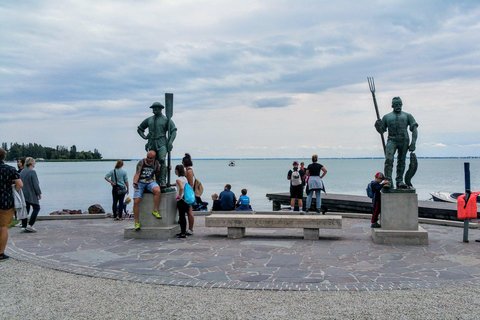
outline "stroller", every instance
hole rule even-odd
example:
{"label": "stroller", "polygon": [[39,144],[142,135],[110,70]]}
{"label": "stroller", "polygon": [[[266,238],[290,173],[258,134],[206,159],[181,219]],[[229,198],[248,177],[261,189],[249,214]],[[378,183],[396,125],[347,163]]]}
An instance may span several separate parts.
{"label": "stroller", "polygon": [[206,202],[202,201],[200,197],[196,197],[196,202],[192,207],[194,212],[195,211],[208,211],[208,202]]}

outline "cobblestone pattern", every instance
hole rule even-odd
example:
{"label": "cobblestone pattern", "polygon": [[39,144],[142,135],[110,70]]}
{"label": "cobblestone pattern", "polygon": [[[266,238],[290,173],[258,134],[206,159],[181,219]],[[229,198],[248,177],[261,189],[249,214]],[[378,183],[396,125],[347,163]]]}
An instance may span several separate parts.
{"label": "cobblestone pattern", "polygon": [[[342,230],[321,230],[319,241],[303,240],[303,229],[247,229],[246,237],[241,239],[226,239],[227,228],[204,228],[204,217],[195,217],[195,235],[181,240],[175,238],[164,240],[123,239],[124,228],[133,224],[133,220],[115,221],[111,219],[99,220],[41,221],[36,224],[37,233],[20,233],[19,228],[11,229],[7,253],[14,258],[38,265],[62,271],[102,278],[166,285],[257,290],[365,291],[431,288],[450,283],[465,284],[480,283],[480,242],[462,243],[463,230],[458,228],[428,225],[422,225],[429,233],[430,244],[426,246],[411,246],[377,245],[372,242],[368,219],[344,219]],[[470,230],[470,238],[478,238],[480,230]]]}

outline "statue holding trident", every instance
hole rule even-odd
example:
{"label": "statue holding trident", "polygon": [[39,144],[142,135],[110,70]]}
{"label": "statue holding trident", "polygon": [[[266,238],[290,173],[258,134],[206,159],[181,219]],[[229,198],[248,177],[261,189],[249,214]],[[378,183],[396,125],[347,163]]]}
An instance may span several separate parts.
{"label": "statue holding trident", "polygon": [[[393,97],[392,102],[393,112],[386,114],[380,121],[375,95],[375,88],[373,78],[368,78],[369,83],[373,98],[377,114],[377,120],[375,123],[375,127],[378,133],[382,134],[382,140],[385,153],[385,160],[384,171],[385,179],[390,182],[385,184],[384,188],[391,188],[392,175],[394,158],[395,153],[397,153],[396,184],[397,189],[407,189],[413,187],[411,183],[411,179],[415,173],[417,168],[417,160],[414,152],[416,148],[416,143],[418,135],[417,129],[418,125],[414,118],[411,114],[402,111],[403,102],[399,97]],[[410,151],[410,164],[404,180],[405,167],[407,151]],[[388,137],[386,145],[384,144],[383,133],[388,130]],[[407,129],[409,128],[412,133],[411,143]]]}
{"label": "statue holding trident", "polygon": [[[140,136],[147,141],[145,148],[147,152],[151,150],[156,151],[156,160],[158,160],[160,165],[160,177],[157,177],[157,183],[163,188],[167,187],[167,164],[164,162],[168,152],[170,162],[170,153],[173,148],[173,141],[175,140],[177,128],[171,119],[173,112],[173,94],[166,93],[165,96],[167,108],[166,112],[167,116],[162,115],[162,111],[165,107],[159,102],[154,102],[151,106],[154,115],[144,120],[138,127],[137,131]],[[145,136],[145,130],[148,129],[148,134]],[[168,187],[170,183],[168,180]]]}

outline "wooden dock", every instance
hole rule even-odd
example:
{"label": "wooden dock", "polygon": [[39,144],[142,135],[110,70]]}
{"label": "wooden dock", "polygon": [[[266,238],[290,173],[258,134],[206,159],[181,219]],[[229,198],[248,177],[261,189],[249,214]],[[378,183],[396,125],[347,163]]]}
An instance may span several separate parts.
{"label": "wooden dock", "polygon": [[[328,212],[339,212],[356,213],[371,214],[371,199],[366,196],[360,196],[340,194],[328,194],[322,193],[322,206],[326,206],[328,208]],[[419,217],[426,218],[460,221],[464,221],[457,218],[457,208],[456,203],[437,202],[431,201],[419,200],[418,205]],[[281,205],[290,207],[290,200],[289,193],[270,193],[265,196],[271,201],[273,201],[272,210],[276,211],[281,210]],[[315,207],[315,194],[312,201],[312,207]],[[303,200],[305,207],[306,201],[306,196]]]}

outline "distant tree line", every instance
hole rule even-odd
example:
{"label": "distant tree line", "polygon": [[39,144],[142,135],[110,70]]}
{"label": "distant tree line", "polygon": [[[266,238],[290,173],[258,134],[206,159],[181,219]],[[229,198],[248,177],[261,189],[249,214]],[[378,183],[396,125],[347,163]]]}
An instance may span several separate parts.
{"label": "distant tree line", "polygon": [[102,156],[98,150],[94,148],[94,151],[78,151],[75,145],[71,146],[70,149],[66,146],[61,146],[57,145],[56,148],[48,147],[43,147],[42,145],[34,143],[23,144],[14,143],[10,143],[10,147],[6,142],[2,142],[2,148],[7,151],[7,156],[6,160],[9,161],[15,160],[21,157],[31,157],[35,159],[42,158],[46,160],[59,159],[72,159],[85,160],[102,159]]}

